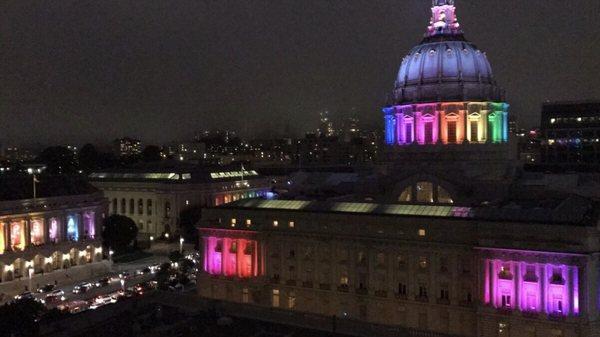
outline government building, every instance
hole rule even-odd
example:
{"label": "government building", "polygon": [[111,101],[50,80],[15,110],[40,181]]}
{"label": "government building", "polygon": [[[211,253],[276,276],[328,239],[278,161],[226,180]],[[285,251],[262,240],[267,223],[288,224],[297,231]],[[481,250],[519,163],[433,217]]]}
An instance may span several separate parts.
{"label": "government building", "polygon": [[107,212],[107,201],[100,192],[86,194],[57,196],[29,199],[0,201],[0,292],[5,295],[23,292],[27,288],[57,282],[70,282],[85,279],[110,271],[110,263],[104,259],[101,236],[102,222]]}
{"label": "government building", "polygon": [[240,304],[247,308],[265,308],[297,314],[298,321],[310,314],[349,322],[365,328],[378,325],[397,336],[535,337],[583,337],[600,336],[599,298],[600,216],[595,199],[571,193],[561,193],[527,182],[513,157],[508,130],[508,105],[495,81],[486,54],[465,38],[457,17],[453,0],[433,0],[431,20],[423,40],[402,60],[391,101],[383,110],[387,148],[386,157],[368,176],[368,184],[346,200],[283,200],[247,199],[203,210],[199,229],[204,265],[199,275],[198,292],[201,297]]}
{"label": "government building", "polygon": [[158,237],[166,233],[173,234],[177,229],[180,212],[187,208],[216,206],[241,199],[266,196],[270,189],[270,180],[254,170],[243,170],[239,168],[209,167],[199,167],[195,165],[172,164],[167,163],[160,166],[155,166],[121,169],[92,173],[89,177],[92,185],[101,190],[109,201],[109,214],[117,214],[129,217],[135,221],[142,237]]}

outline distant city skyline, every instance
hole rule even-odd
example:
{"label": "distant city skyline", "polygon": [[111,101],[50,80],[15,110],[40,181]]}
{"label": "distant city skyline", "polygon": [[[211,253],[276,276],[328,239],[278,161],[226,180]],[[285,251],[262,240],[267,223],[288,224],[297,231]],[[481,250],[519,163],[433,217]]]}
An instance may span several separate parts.
{"label": "distant city skyline", "polygon": [[[276,3],[223,1],[219,2],[184,1],[168,5],[164,1],[125,1],[81,3],[67,1],[38,3],[6,2],[0,5],[0,30],[6,42],[0,52],[0,143],[5,145],[40,144],[76,144],[106,142],[125,136],[137,137],[148,143],[163,143],[192,136],[196,130],[216,128],[235,130],[249,137],[286,130],[296,136],[318,127],[319,113],[327,108],[333,114],[355,108],[361,121],[368,125],[381,125],[381,107],[394,87],[394,76],[402,59],[423,33],[431,2],[424,0],[363,2],[359,1],[335,2],[282,0]],[[600,12],[600,4],[594,0],[580,0],[575,4],[559,0],[474,2],[459,0],[459,16],[467,38],[488,54],[498,82],[506,90],[512,113],[526,127],[537,126],[542,103],[548,100],[600,99],[596,75],[600,70],[599,27],[590,13]]]}

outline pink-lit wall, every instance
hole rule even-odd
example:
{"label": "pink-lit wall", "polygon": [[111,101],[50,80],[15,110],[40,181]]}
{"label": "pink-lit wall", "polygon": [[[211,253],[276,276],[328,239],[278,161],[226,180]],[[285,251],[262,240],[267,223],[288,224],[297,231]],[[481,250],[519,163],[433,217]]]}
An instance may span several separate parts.
{"label": "pink-lit wall", "polygon": [[257,257],[258,241],[246,239],[208,236],[210,237],[203,237],[204,247],[204,271],[212,275],[219,275],[244,278],[255,277],[259,275],[258,261]]}
{"label": "pink-lit wall", "polygon": [[562,316],[579,315],[579,271],[577,267],[563,264],[537,263],[528,263],[520,261],[506,261],[495,259],[486,259],[485,264],[485,274],[484,299],[485,303],[499,309],[512,310],[519,310],[524,312],[543,313]]}

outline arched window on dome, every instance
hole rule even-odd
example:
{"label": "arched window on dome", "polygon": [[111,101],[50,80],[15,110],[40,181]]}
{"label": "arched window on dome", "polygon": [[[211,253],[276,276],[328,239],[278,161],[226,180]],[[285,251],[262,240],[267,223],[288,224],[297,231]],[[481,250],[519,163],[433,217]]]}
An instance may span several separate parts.
{"label": "arched window on dome", "polygon": [[420,181],[422,182],[417,182],[416,191],[416,201],[420,203],[433,203],[434,201],[433,184],[432,182],[424,181]]}
{"label": "arched window on dome", "polygon": [[436,183],[429,181],[420,181],[405,187],[400,194],[398,198],[398,203],[434,204],[453,204],[454,200],[451,194],[447,189]]}
{"label": "arched window on dome", "polygon": [[397,200],[400,202],[411,202],[412,200],[412,186],[408,186],[400,195],[399,199]]}
{"label": "arched window on dome", "polygon": [[437,190],[438,188],[437,199],[437,203],[444,204],[453,204],[454,202],[450,194],[446,189],[439,185],[438,184]]}

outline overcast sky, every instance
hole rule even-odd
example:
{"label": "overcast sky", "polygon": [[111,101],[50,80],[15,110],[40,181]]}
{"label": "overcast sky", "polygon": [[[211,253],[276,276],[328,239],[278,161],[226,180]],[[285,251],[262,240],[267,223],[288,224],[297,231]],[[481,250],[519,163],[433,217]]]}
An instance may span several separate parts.
{"label": "overcast sky", "polygon": [[[428,0],[239,0],[235,1],[169,0],[80,0],[40,1],[15,0],[0,2],[0,144],[39,142],[44,144],[102,142],[126,135],[139,137],[150,144],[189,137],[196,130],[219,127],[238,130],[248,135],[288,129],[298,134],[317,127],[318,112],[327,109],[338,115],[348,115],[353,107],[361,120],[379,126],[382,118],[380,108],[391,90],[402,58],[422,37],[430,16]],[[600,99],[600,0],[457,0],[458,16],[468,39],[487,52],[498,83],[506,89],[511,111],[527,126],[538,125],[540,104],[546,100]]]}

